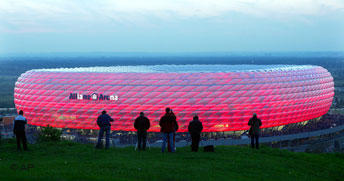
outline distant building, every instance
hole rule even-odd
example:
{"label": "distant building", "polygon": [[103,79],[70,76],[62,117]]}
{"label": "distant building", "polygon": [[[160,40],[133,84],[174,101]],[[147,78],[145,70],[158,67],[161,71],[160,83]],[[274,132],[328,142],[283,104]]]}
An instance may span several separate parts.
{"label": "distant building", "polygon": [[15,117],[13,116],[4,116],[3,118],[2,116],[2,121],[3,125],[12,125]]}

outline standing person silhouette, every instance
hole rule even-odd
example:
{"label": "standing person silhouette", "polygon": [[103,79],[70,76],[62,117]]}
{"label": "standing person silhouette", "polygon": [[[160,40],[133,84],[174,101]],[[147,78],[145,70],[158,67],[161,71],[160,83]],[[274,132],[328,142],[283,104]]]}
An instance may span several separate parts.
{"label": "standing person silhouette", "polygon": [[27,141],[25,131],[25,125],[27,124],[27,120],[23,115],[23,111],[21,110],[20,109],[19,114],[17,117],[16,116],[13,122],[14,124],[13,128],[13,132],[16,136],[17,146],[17,150],[20,151],[21,151],[21,146],[20,142],[22,142],[23,146],[23,148],[26,152],[28,150],[27,147]]}
{"label": "standing person silhouette", "polygon": [[176,120],[176,116],[175,115],[171,109],[167,107],[165,110],[165,115],[160,118],[159,124],[161,128],[161,130],[160,130],[163,134],[162,152],[165,152],[166,142],[170,143],[168,145],[168,151],[171,152],[175,152],[174,139],[175,132],[178,130],[178,124]]}
{"label": "standing person silhouette", "polygon": [[196,114],[193,118],[193,120],[189,123],[188,130],[190,134],[192,139],[191,150],[193,152],[197,152],[199,147],[200,137],[200,135],[203,129],[203,126],[197,115]]}
{"label": "standing person silhouette", "polygon": [[[261,120],[258,117],[257,119],[257,115],[255,112],[252,117],[249,121],[248,124],[250,126],[249,133],[251,140],[251,146],[252,148],[256,147],[256,149],[259,149],[259,141],[260,127],[262,124]],[[255,140],[255,144],[254,142]]]}
{"label": "standing person silhouette", "polygon": [[114,121],[108,114],[107,115],[105,110],[104,110],[101,115],[97,118],[97,125],[98,125],[100,129],[99,132],[98,141],[96,147],[97,148],[99,149],[102,148],[102,139],[105,131],[106,135],[106,149],[110,148],[109,147],[110,137],[111,123],[109,123]]}
{"label": "standing person silhouette", "polygon": [[138,143],[138,150],[141,150],[141,142],[142,144],[142,150],[145,150],[146,146],[147,131],[150,127],[150,120],[146,117],[145,117],[143,112],[141,112],[139,116],[139,117],[136,118],[134,123],[134,127],[137,131],[138,140],[137,145]]}
{"label": "standing person silhouette", "polygon": [[170,109],[170,113],[175,126],[175,128],[173,134],[173,138],[172,142],[170,141],[167,143],[170,144],[168,148],[169,148],[168,150],[170,153],[173,149],[173,152],[175,152],[175,139],[176,131],[177,131],[179,127],[177,121],[176,122],[176,117],[172,109]]}

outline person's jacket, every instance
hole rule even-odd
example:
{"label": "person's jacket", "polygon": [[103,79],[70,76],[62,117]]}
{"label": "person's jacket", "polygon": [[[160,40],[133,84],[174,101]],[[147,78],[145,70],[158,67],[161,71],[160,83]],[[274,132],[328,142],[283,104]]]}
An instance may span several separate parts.
{"label": "person's jacket", "polygon": [[166,114],[162,117],[161,118],[159,124],[161,128],[161,130],[160,131],[164,133],[171,133],[177,131],[179,127],[177,121],[176,122],[176,117],[173,113],[170,113]]}
{"label": "person's jacket", "polygon": [[27,124],[27,120],[24,116],[20,115],[19,115],[14,119],[13,123],[14,121],[13,131],[14,133],[19,132],[21,132],[25,131],[25,125]]}
{"label": "person's jacket", "polygon": [[260,127],[262,124],[261,120],[260,119],[256,117],[253,117],[249,120],[248,125],[251,126],[249,132],[250,135],[259,135],[260,133]]}
{"label": "person's jacket", "polygon": [[97,119],[97,125],[100,127],[106,127],[111,126],[111,123],[109,122],[115,121],[107,114],[104,114],[100,115]]}
{"label": "person's jacket", "polygon": [[191,135],[198,135],[202,132],[203,128],[202,123],[197,119],[192,120],[189,124],[188,129],[188,130]]}
{"label": "person's jacket", "polygon": [[150,127],[150,121],[147,117],[143,116],[140,116],[136,118],[134,124],[134,128],[139,131],[147,131]]}

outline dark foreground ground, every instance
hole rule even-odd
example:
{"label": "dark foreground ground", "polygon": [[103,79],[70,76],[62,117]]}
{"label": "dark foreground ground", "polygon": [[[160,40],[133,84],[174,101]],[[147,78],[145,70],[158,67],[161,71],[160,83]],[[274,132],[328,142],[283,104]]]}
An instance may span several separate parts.
{"label": "dark foreground ground", "polygon": [[248,147],[232,146],[221,146],[215,148],[215,153],[206,153],[202,152],[194,153],[190,152],[189,147],[179,148],[176,153],[161,153],[159,148],[153,148],[145,152],[136,152],[133,147],[121,148],[112,148],[108,150],[95,150],[93,145],[88,145],[68,142],[48,143],[41,143],[29,146],[30,151],[26,152],[17,152],[14,140],[1,141],[0,148],[0,180],[77,180],[342,180],[344,177],[344,154],[329,154],[297,153],[266,147],[264,147],[259,150],[252,150]]}

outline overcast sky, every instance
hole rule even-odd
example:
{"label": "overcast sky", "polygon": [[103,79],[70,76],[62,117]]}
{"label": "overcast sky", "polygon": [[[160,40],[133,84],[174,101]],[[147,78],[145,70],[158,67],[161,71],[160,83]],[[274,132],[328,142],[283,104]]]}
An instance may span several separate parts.
{"label": "overcast sky", "polygon": [[344,0],[55,0],[0,0],[0,54],[15,53],[79,52],[214,52],[251,51],[344,51]]}

